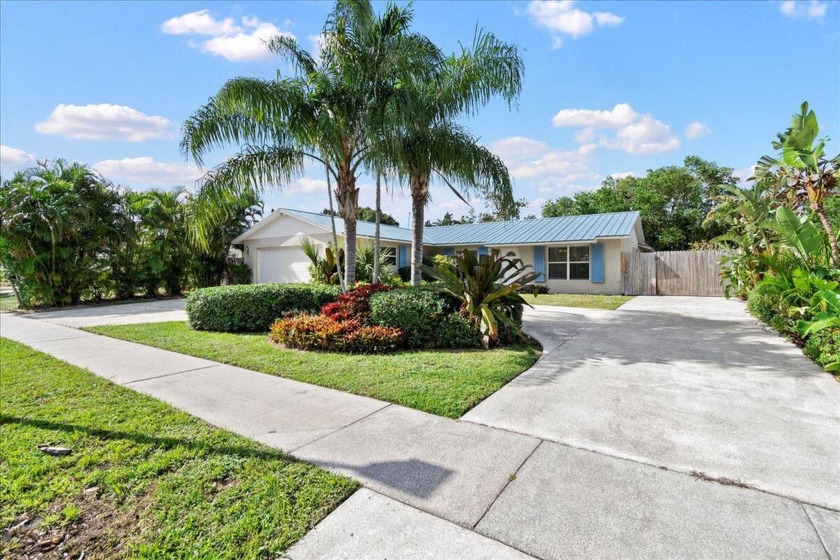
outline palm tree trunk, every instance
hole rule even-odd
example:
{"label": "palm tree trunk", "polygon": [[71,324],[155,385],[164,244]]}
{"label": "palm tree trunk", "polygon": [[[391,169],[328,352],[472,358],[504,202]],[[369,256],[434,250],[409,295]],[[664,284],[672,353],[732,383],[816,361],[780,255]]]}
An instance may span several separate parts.
{"label": "palm tree trunk", "polygon": [[813,211],[817,214],[828,236],[832,257],[832,267],[836,269],[840,267],[840,248],[838,248],[838,241],[833,227],[828,218],[822,205],[812,204],[811,206]]}
{"label": "palm tree trunk", "polygon": [[329,206],[331,222],[333,239],[336,255],[336,267],[339,279],[340,288],[342,292],[346,292],[346,286],[344,282],[344,277],[340,262],[338,258],[338,249],[339,249],[337,233],[335,221],[335,213],[333,207],[333,201],[330,178],[331,179],[329,167],[325,165],[327,183],[327,187]]}
{"label": "palm tree trunk", "polygon": [[338,212],[343,219],[345,227],[345,289],[351,289],[355,281],[355,272],[356,260],[358,201],[359,190],[355,183],[355,177],[349,168],[339,169],[335,195],[339,204]]}
{"label": "palm tree trunk", "polygon": [[374,248],[374,258],[372,284],[376,284],[380,282],[380,262],[381,246],[380,237],[381,215],[381,172],[377,164],[376,173],[376,189],[375,212],[375,225]]}
{"label": "palm tree trunk", "polygon": [[421,268],[423,257],[424,212],[426,203],[428,199],[428,176],[421,173],[410,173],[410,182],[412,198],[412,252],[411,275],[411,283],[416,286],[420,284],[422,280],[422,272]]}

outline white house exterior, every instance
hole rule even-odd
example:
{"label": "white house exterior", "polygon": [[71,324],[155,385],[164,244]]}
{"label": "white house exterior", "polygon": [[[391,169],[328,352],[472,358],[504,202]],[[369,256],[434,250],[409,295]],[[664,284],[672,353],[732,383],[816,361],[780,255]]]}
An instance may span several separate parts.
{"label": "white house exterior", "polygon": [[[426,254],[453,254],[467,250],[485,254],[491,250],[518,257],[542,274],[539,281],[546,285],[551,293],[619,294],[621,289],[621,252],[639,251],[645,242],[638,211],[605,214],[430,227],[424,229],[424,249]],[[305,236],[325,247],[332,238],[330,218],[326,215],[288,209],[279,209],[234,240],[235,244],[243,245],[244,261],[253,269],[253,282],[304,282],[310,279],[308,270],[310,262],[299,245]],[[380,237],[382,246],[392,254],[394,269],[410,265],[411,229],[382,225]],[[358,239],[373,241],[374,223],[359,221],[357,227]],[[336,225],[340,236],[343,229],[342,220],[336,217]]]}

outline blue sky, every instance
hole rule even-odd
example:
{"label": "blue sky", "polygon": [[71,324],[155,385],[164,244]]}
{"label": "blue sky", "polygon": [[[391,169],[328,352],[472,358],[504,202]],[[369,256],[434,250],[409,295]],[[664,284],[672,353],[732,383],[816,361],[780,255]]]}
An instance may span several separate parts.
{"label": "blue sky", "polygon": [[[415,2],[415,27],[448,52],[471,40],[477,25],[522,48],[526,74],[518,109],[495,102],[466,122],[481,141],[506,161],[516,181],[516,197],[528,199],[534,214],[546,199],[594,188],[608,175],[635,173],[679,162],[692,153],[747,173],[803,100],[809,100],[831,142],[830,152],[840,151],[840,2],[428,2]],[[37,159],[61,157],[90,164],[114,182],[138,188],[192,184],[201,172],[181,157],[178,148],[179,125],[227,80],[236,76],[274,76],[278,62],[262,52],[260,39],[278,33],[292,34],[304,46],[311,49],[332,4],[325,2],[163,2],[63,3],[1,2],[0,7],[0,172],[4,177]],[[318,210],[327,205],[323,176],[316,171],[266,196],[268,205]],[[449,210],[459,216],[470,209],[438,185],[427,214],[434,218]],[[383,206],[407,226],[410,203],[398,186]],[[371,204],[373,196],[369,178],[362,178],[362,204]]]}

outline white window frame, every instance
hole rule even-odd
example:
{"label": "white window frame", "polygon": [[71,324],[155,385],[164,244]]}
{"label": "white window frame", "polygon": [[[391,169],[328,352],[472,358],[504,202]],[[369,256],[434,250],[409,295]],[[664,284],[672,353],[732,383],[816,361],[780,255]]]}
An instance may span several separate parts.
{"label": "white window frame", "polygon": [[[589,280],[591,277],[591,249],[589,245],[551,245],[546,248],[546,269],[545,273],[548,280],[558,280],[562,281],[577,280]],[[586,278],[570,278],[571,264],[586,264],[588,267],[588,273]],[[582,248],[586,249],[589,256],[588,260],[584,261],[572,261],[571,256],[572,248]],[[562,249],[566,249],[566,261],[554,261],[550,260],[551,249]],[[565,277],[551,277],[550,272],[552,264],[561,264],[565,265]]]}
{"label": "white window frame", "polygon": [[391,267],[397,267],[398,265],[397,248],[388,246],[382,246],[380,249],[380,253],[383,263]]}

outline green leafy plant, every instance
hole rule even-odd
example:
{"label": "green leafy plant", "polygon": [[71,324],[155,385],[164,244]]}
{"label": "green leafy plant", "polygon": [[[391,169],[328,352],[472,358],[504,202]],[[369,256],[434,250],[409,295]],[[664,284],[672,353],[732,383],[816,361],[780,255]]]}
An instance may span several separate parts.
{"label": "green leafy plant", "polygon": [[356,320],[338,320],[326,315],[301,314],[277,320],[270,328],[269,339],[273,342],[287,348],[364,354],[393,352],[402,346],[404,336],[400,329],[389,327],[364,325]]}
{"label": "green leafy plant", "polygon": [[323,305],[335,300],[340,292],[339,286],[330,286],[311,283],[303,284],[258,284],[214,287],[195,290],[187,297],[186,308],[189,324],[193,329],[226,332],[267,332],[271,324],[278,318],[289,312],[302,312],[317,313]]}
{"label": "green leafy plant", "polygon": [[447,294],[462,302],[462,308],[472,320],[480,325],[483,346],[486,348],[499,342],[499,326],[503,325],[519,336],[523,336],[521,332],[521,325],[517,325],[514,319],[517,307],[521,314],[521,305],[529,305],[517,291],[522,287],[536,280],[540,275],[517,258],[500,257],[498,251],[493,250],[490,254],[479,257],[473,253],[468,251],[459,256],[454,257],[456,264],[456,272],[445,268],[423,267],[423,272],[439,280],[439,285],[433,285],[430,289]]}
{"label": "green leafy plant", "polygon": [[800,321],[797,326],[801,335],[806,336],[819,332],[824,329],[840,327],[840,293],[836,290],[838,282],[831,282],[828,284],[833,286],[831,289],[825,288],[818,291],[812,298],[810,310],[811,319]]}
{"label": "green leafy plant", "polygon": [[404,288],[376,294],[370,298],[370,323],[378,325],[397,328],[406,333],[406,342],[408,347],[413,348],[431,347],[435,345],[435,337],[439,325],[444,316],[451,313],[447,308],[447,302],[442,296],[423,288]]}

